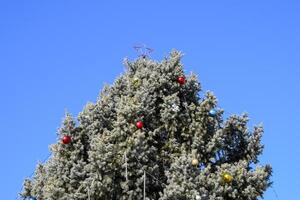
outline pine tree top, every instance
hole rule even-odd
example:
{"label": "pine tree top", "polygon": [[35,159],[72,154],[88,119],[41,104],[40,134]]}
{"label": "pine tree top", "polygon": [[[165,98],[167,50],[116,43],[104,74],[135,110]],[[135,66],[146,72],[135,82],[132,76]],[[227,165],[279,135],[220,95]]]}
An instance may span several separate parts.
{"label": "pine tree top", "polygon": [[182,53],[173,49],[168,57],[159,62],[152,60],[148,57],[140,57],[133,61],[124,60],[127,71],[115,80],[113,85],[104,87],[95,103],[89,102],[78,116],[78,124],[68,112],[58,132],[58,141],[50,146],[52,157],[45,163],[38,165],[34,178],[24,180],[24,190],[20,194],[22,198],[34,197],[38,200],[43,199],[100,199],[124,199],[157,199],[161,200],[176,199],[217,199],[221,200],[236,199],[243,200],[258,199],[269,186],[272,170],[269,165],[252,168],[253,164],[259,164],[258,156],[262,153],[263,147],[261,143],[263,128],[257,125],[251,132],[247,127],[248,115],[232,115],[227,119],[223,119],[223,110],[218,107],[217,99],[212,92],[206,92],[204,97],[200,97],[201,87],[195,74],[185,75],[181,61]]}

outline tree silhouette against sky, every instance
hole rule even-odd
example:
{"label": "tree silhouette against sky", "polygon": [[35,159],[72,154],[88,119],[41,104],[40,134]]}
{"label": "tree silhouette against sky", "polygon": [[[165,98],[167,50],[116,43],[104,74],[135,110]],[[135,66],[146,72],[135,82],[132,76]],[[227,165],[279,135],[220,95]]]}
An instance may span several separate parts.
{"label": "tree silhouette against sky", "polygon": [[201,87],[194,73],[188,76],[184,74],[183,66],[181,62],[181,53],[174,50],[169,57],[159,62],[151,60],[148,56],[141,56],[134,61],[123,60],[128,70],[118,78],[112,86],[105,86],[96,102],[87,104],[76,120],[67,112],[61,127],[58,132],[58,142],[49,146],[53,155],[44,163],[38,163],[33,179],[25,179],[23,191],[19,194],[23,198],[32,198],[38,200],[131,200],[172,200],[176,199],[181,200],[256,200],[263,196],[264,191],[270,186],[270,177],[273,169],[268,165],[260,167],[258,157],[262,152],[263,146],[261,142],[263,131],[262,125],[256,126],[252,131],[247,128],[248,118],[246,114],[239,115],[231,115],[227,120],[223,119],[223,110],[218,107],[216,98],[212,92],[207,92],[201,97]]}

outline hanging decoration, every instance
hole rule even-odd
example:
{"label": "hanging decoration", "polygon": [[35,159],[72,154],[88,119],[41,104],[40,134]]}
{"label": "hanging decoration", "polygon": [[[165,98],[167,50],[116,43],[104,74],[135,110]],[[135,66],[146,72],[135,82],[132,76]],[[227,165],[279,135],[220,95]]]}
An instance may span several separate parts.
{"label": "hanging decoration", "polygon": [[185,84],[186,80],[184,76],[181,76],[177,78],[177,82],[181,85]]}
{"label": "hanging decoration", "polygon": [[209,116],[214,117],[216,116],[217,112],[217,110],[215,109],[211,109],[209,112]]}
{"label": "hanging decoration", "polygon": [[144,182],[143,195],[143,200],[146,200],[146,173],[144,169],[144,175],[143,176]]}
{"label": "hanging decoration", "polygon": [[137,123],[136,121],[136,126],[138,129],[142,129],[144,127],[144,123],[142,121],[138,121]]}
{"label": "hanging decoration", "polygon": [[125,167],[125,173],[126,181],[128,181],[128,166],[127,159],[126,150],[124,153]]}
{"label": "hanging decoration", "polygon": [[198,159],[193,159],[192,161],[192,165],[195,166],[197,166],[199,163]]}
{"label": "hanging decoration", "polygon": [[199,170],[204,170],[205,168],[204,162],[203,164],[202,162],[199,166]]}
{"label": "hanging decoration", "polygon": [[226,172],[222,175],[223,182],[224,181],[226,183],[231,183],[233,180],[233,176],[230,174]]}
{"label": "hanging decoration", "polygon": [[62,142],[64,144],[69,144],[71,141],[71,136],[65,135],[64,137],[63,135]]}

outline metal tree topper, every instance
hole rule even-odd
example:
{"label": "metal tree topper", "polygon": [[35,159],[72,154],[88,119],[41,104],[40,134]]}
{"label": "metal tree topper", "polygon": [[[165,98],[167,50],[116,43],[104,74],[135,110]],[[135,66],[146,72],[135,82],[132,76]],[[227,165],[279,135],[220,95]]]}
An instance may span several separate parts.
{"label": "metal tree topper", "polygon": [[138,54],[138,56],[144,58],[149,57],[150,53],[152,53],[154,50],[148,47],[144,44],[140,44],[142,45],[135,45],[134,48]]}

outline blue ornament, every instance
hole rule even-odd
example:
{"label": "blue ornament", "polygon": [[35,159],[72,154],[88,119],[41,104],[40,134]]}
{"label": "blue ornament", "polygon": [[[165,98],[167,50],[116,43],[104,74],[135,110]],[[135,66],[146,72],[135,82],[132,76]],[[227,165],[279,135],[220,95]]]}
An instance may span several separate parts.
{"label": "blue ornament", "polygon": [[30,200],[36,200],[36,198],[35,197],[31,197]]}
{"label": "blue ornament", "polygon": [[215,109],[211,109],[209,112],[209,116],[214,117],[216,116],[217,112],[217,110]]}
{"label": "blue ornament", "polygon": [[202,163],[200,163],[199,166],[199,170],[201,170],[201,171],[205,169],[205,165]]}

